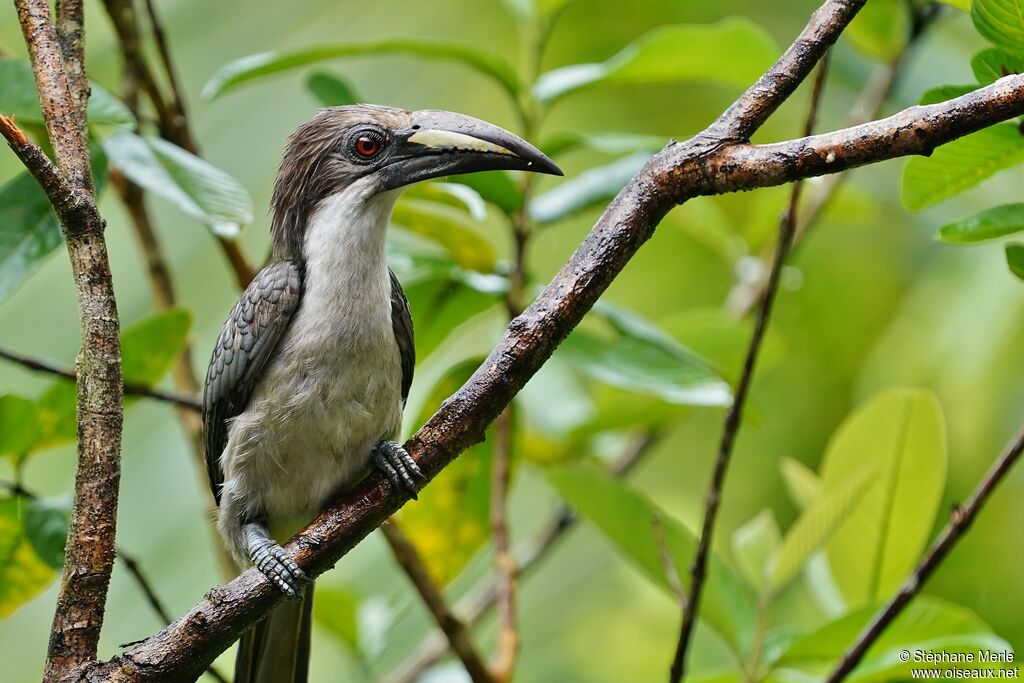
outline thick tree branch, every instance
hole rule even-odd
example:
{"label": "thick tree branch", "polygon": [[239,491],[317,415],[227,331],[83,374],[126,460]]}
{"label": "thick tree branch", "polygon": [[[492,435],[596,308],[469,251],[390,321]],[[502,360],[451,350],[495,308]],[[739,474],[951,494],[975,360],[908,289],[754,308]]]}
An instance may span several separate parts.
{"label": "thick tree branch", "polygon": [[441,589],[429,574],[423,561],[415,547],[400,529],[395,520],[391,520],[380,527],[388,542],[395,560],[402,568],[413,584],[446,639],[452,650],[463,664],[473,683],[494,683],[494,679],[473,643],[469,629],[450,609]]}
{"label": "thick tree branch", "polygon": [[900,590],[876,616],[860,635],[826,679],[826,683],[838,683],[848,676],[887,627],[902,611],[923,586],[969,528],[991,495],[1005,477],[1024,451],[1024,431],[1021,431],[996,460],[965,504],[954,509],[951,519]]}
{"label": "thick tree branch", "polygon": [[[679,637],[669,676],[670,683],[679,683],[685,674],[687,653],[699,611],[709,555],[726,475],[742,420],[743,412],[766,331],[768,327],[786,256],[792,246],[797,220],[798,209],[803,182],[799,180],[792,185],[788,209],[780,221],[777,244],[764,296],[759,306],[733,401],[726,415],[718,452],[706,498],[702,529],[692,566],[689,590],[681,600],[682,616]],[[810,104],[803,131],[805,137],[812,133],[816,121],[828,68],[827,52],[822,57],[812,91]]]}
{"label": "thick tree branch", "polygon": [[[165,391],[133,383],[124,383],[123,388],[124,395],[144,397],[170,403],[195,413],[201,411],[201,400],[194,394]],[[0,358],[23,366],[31,370],[53,374],[74,381],[78,378],[74,367],[59,364],[48,360],[19,353],[0,346]]]}
{"label": "thick tree branch", "polygon": [[[672,143],[621,190],[572,257],[532,304],[510,324],[502,340],[476,372],[405,445],[429,479],[435,476],[462,451],[481,440],[485,430],[593,305],[672,207],[691,197],[773,185],[905,155],[929,152],[936,145],[1024,113],[1024,76],[1012,76],[963,97],[927,107],[915,107],[889,119],[833,133],[772,145],[731,144],[719,135],[703,133],[684,143]],[[90,663],[69,676],[69,680],[106,680],[131,681],[183,679],[196,675],[246,629],[283,598],[256,569],[250,569],[233,581],[210,591],[205,598],[171,626],[110,661]],[[323,513],[285,546],[288,553],[313,577],[328,569],[403,504],[407,498],[379,476],[372,475]],[[804,50],[810,65],[800,65],[801,74],[813,68],[813,51]],[[829,0],[823,8],[848,7],[852,3]],[[774,100],[770,87],[763,96]]]}
{"label": "thick tree branch", "polygon": [[[0,117],[0,132],[46,192],[61,224],[76,286],[82,347],[77,364],[78,459],[73,507],[62,575],[48,649],[44,680],[53,680],[77,665],[95,659],[114,556],[119,477],[123,402],[118,316],[104,235],[105,223],[96,208],[86,133],[85,101],[88,89],[83,59],[82,8],[78,0],[63,0],[59,3],[61,35],[53,25],[48,0],[14,0],[35,76],[40,105],[60,170],[8,119]],[[66,70],[63,55],[67,54],[71,67]]]}

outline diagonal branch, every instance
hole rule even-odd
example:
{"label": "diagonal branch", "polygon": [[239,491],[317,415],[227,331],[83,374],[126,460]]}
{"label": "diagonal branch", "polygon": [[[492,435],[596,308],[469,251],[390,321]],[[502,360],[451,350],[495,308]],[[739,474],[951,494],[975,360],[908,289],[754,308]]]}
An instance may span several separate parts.
{"label": "diagonal branch", "polygon": [[[780,221],[777,244],[764,296],[760,303],[733,401],[726,415],[718,452],[706,498],[702,529],[692,566],[689,590],[682,599],[682,617],[678,641],[670,672],[669,680],[673,683],[681,681],[685,673],[686,657],[699,610],[714,530],[726,475],[742,420],[743,412],[766,331],[769,324],[786,257],[793,243],[803,182],[798,180],[792,186],[788,209]],[[828,71],[828,53],[824,54],[820,62],[803,131],[805,138],[813,132]]]}
{"label": "diagonal branch", "polygon": [[[123,390],[125,395],[131,395],[149,398],[170,403],[193,412],[201,412],[201,401],[196,395],[177,392],[165,391],[149,387],[141,384],[125,383]],[[47,360],[19,353],[0,346],[0,358],[23,366],[32,370],[51,374],[71,380],[76,382],[77,376],[75,368]]]}
{"label": "diagonal branch", "polygon": [[[915,107],[888,119],[832,133],[770,145],[733,144],[705,131],[689,141],[666,146],[613,200],[585,240],[535,301],[511,322],[502,340],[469,380],[405,445],[428,478],[433,478],[462,451],[482,439],[484,431],[576,325],[644,243],[669,209],[691,197],[775,185],[906,155],[927,153],[940,144],[1024,113],[1024,76],[1011,76],[965,96],[929,107]],[[109,661],[91,663],[71,675],[76,679],[132,681],[177,680],[195,676],[246,629],[283,598],[256,569],[250,569],[228,584],[211,590],[196,606],[168,628]],[[407,498],[379,476],[372,475],[322,514],[289,542],[285,549],[312,577],[326,571],[403,504]],[[848,2],[829,0],[823,8],[850,6]],[[763,96],[773,100],[770,84]]]}
{"label": "diagonal branch", "polygon": [[887,627],[902,611],[923,586],[969,528],[993,492],[1005,477],[1024,451],[1024,431],[1021,431],[997,459],[965,504],[954,509],[951,520],[944,529],[899,591],[864,630],[825,680],[826,683],[838,683],[848,676]]}

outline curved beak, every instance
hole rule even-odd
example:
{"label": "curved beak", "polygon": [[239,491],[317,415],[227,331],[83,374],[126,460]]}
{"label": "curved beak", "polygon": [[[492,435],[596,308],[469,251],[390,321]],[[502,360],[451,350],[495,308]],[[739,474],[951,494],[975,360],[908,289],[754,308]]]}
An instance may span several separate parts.
{"label": "curved beak", "polygon": [[552,160],[526,141],[504,129],[472,117],[440,110],[421,110],[412,113],[412,122],[408,128],[396,132],[390,161],[383,169],[385,189],[394,189],[431,178],[492,170],[518,170],[563,176],[562,171]]}

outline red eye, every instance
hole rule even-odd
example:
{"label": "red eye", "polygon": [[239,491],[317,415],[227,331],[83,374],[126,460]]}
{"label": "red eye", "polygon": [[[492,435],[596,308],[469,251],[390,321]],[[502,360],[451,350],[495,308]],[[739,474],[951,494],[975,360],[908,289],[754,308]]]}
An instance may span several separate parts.
{"label": "red eye", "polygon": [[355,149],[358,154],[363,157],[368,158],[372,157],[380,151],[380,141],[376,137],[365,135],[358,138],[355,145]]}

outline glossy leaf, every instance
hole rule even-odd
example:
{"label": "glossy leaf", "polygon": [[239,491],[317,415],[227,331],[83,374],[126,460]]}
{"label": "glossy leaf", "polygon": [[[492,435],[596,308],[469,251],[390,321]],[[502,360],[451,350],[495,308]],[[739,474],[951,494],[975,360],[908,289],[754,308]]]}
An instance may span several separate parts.
{"label": "glossy leaf", "polygon": [[996,48],[990,48],[981,51],[974,56],[971,61],[972,70],[981,85],[988,85],[1007,75],[1024,72],[1024,57],[1010,54]]}
{"label": "glossy leaf", "polygon": [[971,92],[978,87],[974,85],[960,86],[958,85],[946,85],[932,88],[926,91],[922,96],[919,102],[920,105],[927,105],[940,103],[952,99],[956,98]]}
{"label": "glossy leaf", "polygon": [[749,584],[759,592],[763,591],[766,584],[767,571],[781,544],[781,533],[777,522],[771,510],[766,509],[735,531],[731,539],[733,552],[737,567]]}
{"label": "glossy leaf", "polygon": [[398,54],[433,59],[457,61],[492,79],[514,96],[519,92],[520,84],[515,70],[499,56],[461,44],[420,38],[405,37],[363,41],[353,41],[256,54],[241,58],[222,67],[212,76],[203,89],[203,97],[213,99],[245,83],[272,74],[279,73],[342,57],[365,55]]}
{"label": "glossy leaf", "polygon": [[906,0],[869,0],[857,14],[843,34],[858,50],[867,56],[886,63],[892,62],[904,49],[911,30],[910,9]]}
{"label": "glossy leaf", "polygon": [[640,171],[652,155],[645,152],[639,152],[609,164],[590,169],[560,184],[553,189],[534,198],[529,207],[529,213],[534,220],[541,225],[553,223],[570,217],[594,206],[604,205],[620,191],[632,177]]}
{"label": "glossy leaf", "polygon": [[1009,52],[1019,54],[1024,53],[1024,0],[974,0],[971,9],[971,15],[975,26],[979,33],[997,46]]}
{"label": "glossy leaf", "polygon": [[19,607],[33,598],[45,589],[55,577],[55,570],[40,559],[24,531],[21,519],[23,513],[24,499],[12,497],[0,500],[0,619],[6,618]]}
{"label": "glossy leaf", "polygon": [[621,336],[617,339],[609,339],[578,328],[562,344],[556,353],[559,359],[591,378],[617,387],[650,395],[673,404],[704,406],[724,406],[730,404],[731,394],[728,385],[700,358],[680,345],[673,350],[637,336]]}
{"label": "glossy leaf", "polygon": [[23,512],[23,524],[25,533],[38,556],[47,564],[55,569],[60,569],[63,565],[65,543],[67,538],[70,520],[70,505],[52,500],[37,499],[26,502]]}
{"label": "glossy leaf", "polygon": [[988,209],[962,220],[949,223],[940,228],[938,239],[950,244],[970,244],[999,239],[1024,230],[1024,203],[1004,205]]}
{"label": "glossy leaf", "polygon": [[446,250],[454,262],[461,267],[483,273],[491,273],[495,270],[497,258],[492,244],[462,216],[457,212],[422,201],[411,199],[399,201],[394,210],[392,219],[395,224],[419,236],[437,244]]}
{"label": "glossy leaf", "polygon": [[322,629],[344,644],[353,652],[359,652],[359,643],[358,602],[355,596],[350,592],[330,586],[322,586],[318,585],[313,606],[313,618]]}
{"label": "glossy leaf", "polygon": [[499,208],[507,215],[511,215],[518,211],[522,204],[522,196],[517,186],[508,173],[500,171],[487,172],[461,175],[451,178],[452,183],[464,185],[478,193],[483,199]]}
{"label": "glossy leaf", "polygon": [[[43,126],[44,122],[40,107],[31,65],[26,61],[11,59],[0,59],[0,112],[15,118],[19,125]],[[104,124],[129,127],[135,123],[134,117],[124,103],[96,83],[90,82],[90,96],[87,108],[87,116],[90,124]]]}
{"label": "glossy leaf", "polygon": [[485,202],[479,193],[467,185],[450,182],[429,182],[425,183],[418,183],[408,188],[403,194],[403,198],[423,200],[457,208],[467,213],[475,221],[481,222],[486,219],[487,212]]}
{"label": "glossy leaf", "polygon": [[820,479],[815,472],[802,463],[791,458],[782,458],[779,463],[779,468],[785,485],[790,497],[801,509],[806,510],[818,497],[821,493],[822,484]]}
{"label": "glossy leaf", "polygon": [[251,198],[243,186],[233,177],[180,147],[161,139],[151,137],[143,138],[126,130],[104,138],[103,147],[111,163],[136,184],[170,201],[187,214],[199,219],[220,237],[233,238],[239,235],[243,227],[253,221],[253,207]]}
{"label": "glossy leaf", "polygon": [[[420,493],[418,500],[409,502],[404,508],[401,516],[402,528],[418,549],[434,579],[443,585],[449,583],[488,540],[491,531],[488,521],[490,499],[490,466],[493,447],[485,440],[460,456]],[[483,358],[474,358],[459,363],[449,369],[432,390],[415,423],[421,424],[431,417],[443,401],[458,390],[482,362]]]}
{"label": "glossy leaf", "polygon": [[[624,485],[590,470],[555,468],[547,472],[548,480],[571,505],[602,531],[609,540],[652,582],[666,590],[669,586],[661,556],[667,551],[681,582],[685,587],[689,578],[689,565],[696,550],[696,538],[691,532],[644,497]],[[731,645],[733,651],[743,651],[749,641],[755,620],[753,596],[743,583],[719,557],[713,553],[709,559],[708,572],[699,616]]]}
{"label": "glossy leaf", "polygon": [[1005,252],[1007,263],[1010,270],[1014,275],[1024,281],[1024,244],[1020,243],[1012,243],[1005,246]]}
{"label": "glossy leaf", "polygon": [[306,87],[321,105],[326,107],[343,106],[358,103],[360,99],[350,84],[336,76],[325,72],[314,72],[307,77],[305,83]]}
{"label": "glossy leaf", "polygon": [[537,98],[548,103],[584,88],[600,85],[679,82],[686,81],[712,82],[744,87],[755,81],[778,56],[778,50],[771,38],[764,30],[749,20],[731,17],[713,24],[682,24],[660,27],[642,36],[603,63],[571,65],[550,71],[541,76],[533,90]]}
{"label": "glossy leaf", "polygon": [[877,473],[875,467],[865,467],[831,489],[825,490],[817,496],[787,532],[771,571],[771,585],[776,589],[783,587],[802,570],[816,552],[825,544],[861,501]]}
{"label": "glossy leaf", "polygon": [[964,137],[937,148],[930,157],[918,157],[910,160],[904,170],[902,182],[902,196],[905,206],[912,210],[921,209],[958,194],[1000,171],[1024,160],[1024,138],[1015,124],[999,124]]}
{"label": "glossy leaf", "polygon": [[[976,656],[979,649],[998,651],[1010,649],[1008,645],[991,632],[991,628],[969,610],[932,596],[920,595],[913,600],[880,636],[866,653],[863,661],[846,680],[855,682],[910,680],[910,668],[924,668],[920,662],[903,662],[899,656],[902,649],[911,652],[955,652],[972,651]],[[840,658],[877,613],[881,605],[872,604],[831,622],[793,642],[778,658],[773,665],[778,669],[803,669],[820,672],[822,666],[830,667]]]}
{"label": "glossy leaf", "polygon": [[836,583],[849,605],[857,606],[889,597],[903,581],[916,564],[931,532],[944,487],[947,464],[945,423],[940,405],[934,395],[924,390],[896,389],[878,393],[847,418],[832,437],[823,460],[822,473],[824,496],[839,489],[868,468],[874,468],[870,484],[845,521],[832,536],[826,549]]}

